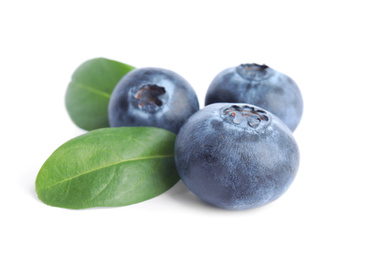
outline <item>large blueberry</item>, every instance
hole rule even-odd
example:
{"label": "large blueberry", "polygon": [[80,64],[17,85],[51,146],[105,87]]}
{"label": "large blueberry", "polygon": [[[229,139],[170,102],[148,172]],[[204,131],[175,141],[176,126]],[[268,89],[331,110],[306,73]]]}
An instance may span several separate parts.
{"label": "large blueberry", "polygon": [[129,126],[150,126],[164,128],[176,134],[187,119],[195,112],[199,110],[199,103],[195,92],[189,83],[183,77],[172,71],[159,68],[148,68],[134,69],[122,78],[113,91],[109,102],[108,113],[109,123],[111,127]]}
{"label": "large blueberry", "polygon": [[269,111],[279,117],[290,128],[292,132],[296,129],[301,119],[303,110],[303,101],[301,93],[296,83],[289,77],[265,65],[251,64],[241,64],[240,66],[229,68],[221,72],[214,78],[209,87],[206,96],[205,105],[218,102],[245,103],[256,105]]}
{"label": "large blueberry", "polygon": [[255,208],[264,205],[277,199],[286,191],[294,179],[299,165],[299,149],[290,129],[276,116],[263,109],[249,104],[229,103],[215,103],[207,106],[190,117],[177,136],[175,147],[175,160],[180,177],[188,188],[197,196],[204,201],[221,208],[238,210]]}

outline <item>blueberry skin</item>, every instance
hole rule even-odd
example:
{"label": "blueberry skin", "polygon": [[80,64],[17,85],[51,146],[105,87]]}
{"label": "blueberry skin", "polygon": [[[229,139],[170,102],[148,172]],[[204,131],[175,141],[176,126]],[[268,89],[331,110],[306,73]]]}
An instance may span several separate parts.
{"label": "blueberry skin", "polygon": [[175,147],[175,159],[178,172],[185,185],[202,200],[215,206],[226,209],[235,210],[242,210],[260,207],[277,199],[286,191],[295,178],[299,164],[299,149],[291,131],[278,117],[263,109],[249,104],[227,103],[217,103],[206,106],[190,117],[177,136]]}
{"label": "blueberry skin", "polygon": [[242,64],[236,67],[229,68],[219,73],[212,81],[208,89],[205,100],[205,105],[220,102],[243,103],[247,103],[255,105],[265,109],[271,112],[277,116],[290,128],[292,132],[296,129],[301,119],[303,111],[303,101],[301,93],[296,83],[290,77],[271,68],[265,65],[251,64]]}
{"label": "blueberry skin", "polygon": [[147,67],[132,70],[121,79],[113,91],[110,100],[108,108],[108,113],[109,123],[111,127],[131,126],[149,126],[163,128],[177,134],[180,128],[191,115],[199,110],[199,104],[196,93],[191,86],[183,77],[172,71],[160,68]]}

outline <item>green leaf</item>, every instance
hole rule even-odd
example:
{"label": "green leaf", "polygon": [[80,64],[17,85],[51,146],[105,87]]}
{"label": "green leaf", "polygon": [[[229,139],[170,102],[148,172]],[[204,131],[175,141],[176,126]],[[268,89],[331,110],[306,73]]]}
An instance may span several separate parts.
{"label": "green leaf", "polygon": [[118,128],[105,128],[94,130],[73,139],[60,146],[46,161],[40,170],[36,179],[36,192],[40,200],[49,205],[59,207],[77,209],[95,207],[111,207],[129,205],[153,198],[169,189],[179,180],[174,161],[174,144],[176,135],[166,130],[152,127],[122,127]]}
{"label": "green leaf", "polygon": [[76,69],[68,86],[65,98],[65,103],[68,113],[75,124],[79,127],[86,130],[91,130],[105,127],[109,127],[108,116],[108,105],[112,91],[121,78],[134,68],[134,67],[115,61],[103,58],[96,58],[87,61],[82,64]]}

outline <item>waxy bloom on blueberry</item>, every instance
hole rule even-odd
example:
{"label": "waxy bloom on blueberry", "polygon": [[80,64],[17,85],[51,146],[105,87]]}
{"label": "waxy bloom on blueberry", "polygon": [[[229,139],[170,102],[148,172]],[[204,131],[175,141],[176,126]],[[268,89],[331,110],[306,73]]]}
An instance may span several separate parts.
{"label": "waxy bloom on blueberry", "polygon": [[195,92],[189,83],[183,77],[172,71],[159,68],[142,68],[133,70],[123,77],[114,89],[109,103],[108,112],[109,123],[111,127],[130,126],[149,126],[163,128],[177,134],[180,128],[191,115],[199,110],[199,103]]}
{"label": "waxy bloom on blueberry", "polygon": [[220,208],[239,210],[262,206],[279,198],[288,188],[294,179],[299,165],[299,149],[290,129],[277,117],[268,111],[253,105],[236,103],[217,103],[209,105],[192,115],[181,129],[177,137],[175,145],[175,158],[178,172],[185,185],[196,195],[204,201]]}
{"label": "waxy bloom on blueberry", "polygon": [[251,64],[242,64],[238,66],[226,69],[218,74],[211,83],[206,94],[205,105],[219,102],[242,103],[246,103],[255,105],[265,109],[279,117],[293,132],[298,125],[301,119],[303,111],[303,99],[297,84],[289,77],[265,65]]}

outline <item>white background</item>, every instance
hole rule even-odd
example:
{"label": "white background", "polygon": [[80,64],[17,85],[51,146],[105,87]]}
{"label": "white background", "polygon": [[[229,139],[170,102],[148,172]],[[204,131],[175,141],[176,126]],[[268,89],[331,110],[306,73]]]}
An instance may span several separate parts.
{"label": "white background", "polygon": [[[369,259],[369,243],[368,205],[369,193],[367,96],[369,67],[368,8],[365,1],[231,1],[139,1],[0,1],[0,77],[1,97],[0,230],[0,259],[338,259]],[[288,191],[278,200],[264,207],[247,211],[225,211],[204,204],[188,191],[181,182],[160,196],[138,204],[119,208],[101,208],[82,210],[70,210],[44,205],[36,196],[34,184],[39,169],[52,152],[63,143],[85,132],[76,127],[69,118],[64,105],[64,95],[72,73],[83,61],[97,57],[105,57],[138,67],[151,66],[171,69],[186,78],[196,90],[202,108],[207,87],[215,75],[225,68],[251,62],[265,64],[292,77],[300,87],[305,103],[303,120],[294,134],[301,150],[301,163],[297,178]]]}

